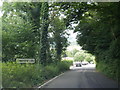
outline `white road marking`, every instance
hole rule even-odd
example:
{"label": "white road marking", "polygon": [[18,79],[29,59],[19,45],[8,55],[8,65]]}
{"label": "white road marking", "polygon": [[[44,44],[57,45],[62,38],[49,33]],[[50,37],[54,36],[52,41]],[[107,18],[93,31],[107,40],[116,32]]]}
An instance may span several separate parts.
{"label": "white road marking", "polygon": [[41,88],[55,79],[63,75],[64,73],[61,74],[51,79],[40,86],[37,88]]}

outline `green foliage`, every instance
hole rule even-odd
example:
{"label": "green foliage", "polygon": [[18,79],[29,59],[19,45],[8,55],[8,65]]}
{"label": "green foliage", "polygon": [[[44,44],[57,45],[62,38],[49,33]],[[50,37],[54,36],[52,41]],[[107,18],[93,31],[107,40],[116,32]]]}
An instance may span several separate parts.
{"label": "green foliage", "polygon": [[52,64],[45,66],[38,64],[19,64],[14,62],[10,62],[4,63],[2,65],[2,77],[3,87],[8,87],[6,88],[10,87],[15,88],[22,87],[20,88],[24,87],[25,89],[25,87],[29,88],[30,87],[34,87],[38,85],[39,84],[41,84],[47,80],[54,77],[62,72],[67,71],[65,70],[69,70],[69,66],[71,65],[71,62],[67,61],[64,61],[60,62],[56,64]]}
{"label": "green foliage", "polygon": [[40,57],[39,55],[40,59],[40,63],[44,65],[48,64],[47,63],[47,52],[48,48],[46,48],[50,45],[46,42],[48,42],[48,25],[49,27],[48,17],[49,7],[47,2],[43,2],[41,8],[41,25],[42,23],[41,28],[41,32],[40,45],[41,43],[40,52]]}
{"label": "green foliage", "polygon": [[[3,33],[2,37],[3,44],[2,42],[3,54],[3,61],[12,61],[16,59],[14,58],[36,58],[38,54],[38,50],[39,36],[40,38],[38,31],[39,25],[40,25],[38,21],[37,22],[37,24],[32,22],[34,22],[34,19],[32,15],[30,14],[33,14],[32,11],[36,6],[36,9],[39,4],[31,3],[25,3],[27,2],[20,3],[16,2],[10,3],[4,2],[3,7],[3,11],[4,13],[2,19],[2,33]],[[39,14],[37,20],[39,20],[40,22],[40,19]],[[40,8],[41,7],[39,7],[38,12]]]}
{"label": "green foliage", "polygon": [[39,65],[32,65],[26,64],[24,65],[23,63],[23,65],[12,62],[14,63],[12,63],[6,62],[8,63],[3,63],[2,66],[2,74],[3,78],[2,76],[3,83],[3,87],[31,87],[37,84],[42,82],[43,80],[42,76],[42,72],[41,67],[42,69],[41,65],[37,66]]}
{"label": "green foliage", "polygon": [[84,51],[81,51],[77,52],[74,56],[74,61],[82,61],[80,62],[84,61],[88,61],[89,62],[94,61],[94,56],[89,53],[87,53]]}
{"label": "green foliage", "polygon": [[115,66],[117,65],[119,67],[117,64],[119,64],[120,62],[118,61],[120,58],[120,52],[119,48],[120,42],[119,23],[118,24],[119,20],[118,17],[120,14],[118,11],[120,9],[119,4],[120,6],[120,3],[97,3],[97,4],[92,6],[85,12],[80,21],[80,22],[76,28],[75,31],[79,32],[78,37],[77,35],[77,40],[78,44],[82,46],[83,49],[88,51],[90,53],[94,55],[95,55],[97,64],[98,64],[99,68],[100,69],[109,76],[113,78],[115,78],[116,71]]}
{"label": "green foliage", "polygon": [[[2,54],[3,61],[13,61],[17,58],[37,58],[42,65],[32,64],[34,65],[24,65],[13,63],[3,63],[3,81],[4,79],[3,86],[6,87],[31,87],[35,85],[43,82],[44,80],[49,79],[62,72],[69,69],[70,63],[64,61],[60,62],[55,62],[61,60],[61,55],[66,48],[68,44],[67,43],[67,38],[65,37],[66,33],[65,28],[72,28],[71,24],[78,24],[76,28],[75,27],[75,32],[78,32],[77,39],[78,44],[85,50],[91,54],[95,55],[97,64],[97,69],[104,72],[108,76],[115,78],[120,76],[120,69],[116,67],[118,67],[120,63],[120,36],[119,27],[120,22],[119,18],[120,14],[119,10],[120,8],[120,3],[93,3],[89,4],[85,3],[74,3],[70,2],[49,4],[49,6],[47,2],[39,3],[41,2],[25,2],[21,3],[15,2],[4,2],[3,7],[3,13],[2,22],[3,26],[2,27],[2,31],[3,35],[2,42],[3,56]],[[72,57],[74,54],[76,60],[86,60],[90,62],[91,58],[90,59],[91,55],[82,54],[76,51],[71,52]],[[59,14],[64,14],[66,17],[61,18]],[[52,37],[47,34],[51,34],[52,32]],[[56,64],[48,64],[52,62]]]}
{"label": "green foliage", "polygon": [[62,61],[58,63],[57,62],[58,69],[63,72],[69,69],[70,64],[69,61]]}
{"label": "green foliage", "polygon": [[33,46],[34,44],[33,42],[32,44],[33,38],[31,37],[35,34],[32,32],[33,26],[31,25],[30,27],[29,23],[30,24],[29,22],[23,25],[24,21],[20,21],[20,22],[16,24],[18,25],[13,24],[9,25],[11,24],[8,25],[8,23],[12,23],[14,20],[14,22],[18,22],[18,20],[22,19],[20,18],[15,19],[17,18],[10,19],[10,18],[8,19],[4,19],[5,22],[3,22],[3,27],[2,34],[3,32],[2,37],[3,37],[2,40],[3,55],[2,59],[3,57],[3,61],[12,60],[14,60],[16,58],[22,58],[20,57],[24,58],[26,57],[35,58],[35,56],[36,50],[35,52],[36,47],[35,46],[37,45]]}
{"label": "green foliage", "polygon": [[80,62],[84,61],[85,57],[84,53],[82,52],[77,52],[74,57],[74,61],[82,61]]}
{"label": "green foliage", "polygon": [[53,59],[54,57],[56,61],[54,62],[57,62],[61,60],[61,57],[62,53],[66,50],[66,48],[68,45],[66,36],[64,36],[68,33],[64,30],[66,29],[65,24],[63,20],[64,19],[59,19],[59,17],[51,17],[51,20],[49,21],[51,21],[49,30],[50,32],[50,41],[51,49],[52,47],[51,53],[53,53]]}
{"label": "green foliage", "polygon": [[[87,8],[85,7],[89,7],[89,3],[88,6],[86,2],[63,2],[61,3],[54,3],[50,6],[52,6],[54,11],[57,12],[62,12],[62,14],[66,15],[65,16],[64,21],[67,27],[67,28],[71,28],[71,22],[77,24],[75,23],[79,23],[77,22],[83,17],[81,17],[83,13],[83,12],[87,11]],[[61,13],[56,13],[56,14],[60,16]]]}
{"label": "green foliage", "polygon": [[92,60],[95,64],[94,59],[95,61],[95,56],[93,56],[93,55],[89,53],[85,53],[85,61],[89,62],[89,64]]}
{"label": "green foliage", "polygon": [[118,65],[119,64],[115,62],[118,60],[113,61],[113,62],[109,64],[108,62],[101,61],[98,63],[97,64],[97,70],[103,72],[105,75],[118,81],[120,81],[120,74],[119,69],[120,69]]}
{"label": "green foliage", "polygon": [[[59,61],[61,60],[61,55],[66,48],[67,46],[67,39],[65,36],[65,25],[64,20],[59,19],[59,17],[54,20],[50,20],[52,19],[47,15],[53,10],[49,11],[49,6],[47,2],[43,3],[39,2],[4,2],[2,12],[3,10],[2,25],[3,23],[2,30],[3,36],[2,40],[3,42],[2,46],[3,50],[3,54],[2,57],[3,61],[13,61],[17,58],[34,58],[39,62],[44,63],[48,63],[46,64],[56,61],[54,60]],[[53,42],[55,47],[54,53],[55,51],[55,55],[52,56],[56,58],[51,58],[54,51],[49,49],[54,47],[51,46],[51,42],[53,46]],[[54,33],[53,40],[50,39],[48,35],[50,32]],[[48,31],[48,27],[50,23],[54,28],[52,31]],[[59,39],[60,41],[57,40]]]}
{"label": "green foliage", "polygon": [[73,60],[65,60],[61,62],[64,62],[70,66],[71,65],[73,65]]}
{"label": "green foliage", "polygon": [[74,55],[78,52],[80,51],[76,49],[71,50],[73,51],[66,51],[67,56],[70,57],[74,57]]}
{"label": "green foliage", "polygon": [[47,78],[47,80],[59,74],[59,70],[57,66],[58,65],[50,64],[52,65],[47,65],[43,70],[43,74],[46,80]]}

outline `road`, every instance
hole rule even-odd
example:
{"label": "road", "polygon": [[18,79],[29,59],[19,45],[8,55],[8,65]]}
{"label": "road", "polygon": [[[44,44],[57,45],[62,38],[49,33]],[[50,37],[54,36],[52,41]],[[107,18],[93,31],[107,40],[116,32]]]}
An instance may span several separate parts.
{"label": "road", "polygon": [[91,64],[89,65],[85,65],[81,67],[70,67],[71,70],[66,72],[59,77],[44,85],[42,88],[118,88],[118,86],[117,82],[113,81],[113,80],[108,78],[101,73],[96,71],[95,69],[95,65]]}

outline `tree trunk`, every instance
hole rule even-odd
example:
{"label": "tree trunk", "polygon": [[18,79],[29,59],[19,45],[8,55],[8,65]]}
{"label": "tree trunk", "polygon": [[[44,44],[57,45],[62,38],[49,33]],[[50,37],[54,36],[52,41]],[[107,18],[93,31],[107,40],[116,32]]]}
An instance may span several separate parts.
{"label": "tree trunk", "polygon": [[47,2],[43,2],[42,4],[41,11],[41,24],[42,22],[41,27],[41,34],[40,45],[41,43],[40,52],[40,62],[42,65],[46,65],[47,61],[47,49],[48,35],[48,25],[49,27],[48,20],[48,3]]}

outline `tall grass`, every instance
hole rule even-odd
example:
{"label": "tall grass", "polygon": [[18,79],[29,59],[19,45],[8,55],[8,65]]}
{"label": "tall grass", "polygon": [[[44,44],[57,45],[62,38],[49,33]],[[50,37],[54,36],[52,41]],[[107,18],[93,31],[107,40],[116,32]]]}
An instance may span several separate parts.
{"label": "tall grass", "polygon": [[72,64],[68,61],[62,61],[56,64],[52,64],[45,66],[45,67],[39,64],[19,64],[14,62],[10,63],[12,62],[3,63],[2,66],[2,84],[4,88],[9,87],[16,88],[21,87],[26,88],[24,87],[28,88],[36,86],[41,84],[45,81],[55,76],[60,74],[60,73],[65,71],[70,69],[69,68],[69,66]]}

